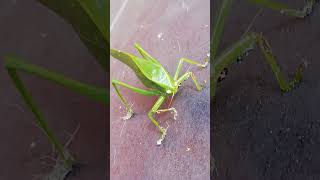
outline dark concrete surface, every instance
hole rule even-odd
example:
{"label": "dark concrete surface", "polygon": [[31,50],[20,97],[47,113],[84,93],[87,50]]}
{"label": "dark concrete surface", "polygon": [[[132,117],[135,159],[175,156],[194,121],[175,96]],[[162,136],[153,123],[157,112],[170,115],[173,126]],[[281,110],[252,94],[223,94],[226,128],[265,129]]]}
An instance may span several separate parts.
{"label": "dark concrete surface", "polygon": [[[191,65],[190,70],[194,72],[200,83],[207,81],[206,88],[201,92],[197,91],[191,79],[185,82],[181,87],[179,92],[175,97],[172,106],[178,110],[178,117],[175,122],[171,113],[164,113],[155,117],[165,127],[169,124],[168,135],[161,146],[157,146],[156,142],[160,135],[158,130],[147,117],[147,113],[155,103],[156,97],[148,97],[136,94],[124,88],[120,90],[130,103],[134,103],[133,109],[137,114],[125,123],[119,118],[126,114],[123,107],[113,88],[111,92],[111,137],[110,152],[111,180],[160,180],[172,179],[177,180],[183,179],[202,180],[209,179],[210,138],[209,105],[209,68],[201,70]],[[113,1],[111,3],[111,47],[137,55],[138,53],[133,46],[135,42],[140,43],[142,47],[154,57],[158,59],[172,75],[175,71],[180,57],[184,57],[202,62],[209,50],[210,24],[209,1],[188,0],[172,1],[168,0],[162,1],[149,0],[137,1],[129,0]],[[125,65],[112,58],[111,63],[111,78],[122,81],[141,88],[145,88],[130,69]],[[185,65],[183,72],[190,66]],[[168,102],[162,106],[168,107]],[[118,12],[122,13],[117,16]]]}
{"label": "dark concrete surface", "polygon": [[[320,147],[320,115],[319,111],[320,99],[320,70],[319,52],[320,48],[320,6],[317,4],[312,15],[303,20],[283,16],[276,12],[266,9],[258,16],[252,27],[252,31],[263,33],[271,45],[273,51],[285,75],[291,74],[301,61],[307,66],[303,74],[303,81],[297,88],[287,94],[282,94],[274,77],[269,67],[258,50],[251,52],[241,64],[236,64],[229,68],[229,73],[227,77],[218,88],[215,101],[212,105],[211,115],[213,123],[213,154],[216,164],[216,180],[311,180],[320,179],[320,157],[319,153]],[[234,1],[229,19],[228,19],[220,50],[224,49],[240,38],[260,8],[245,1]],[[281,1],[286,2],[297,8],[302,7],[303,1],[293,0]]]}
{"label": "dark concrete surface", "polygon": [[[0,5],[0,119],[1,123],[0,130],[0,180],[10,180],[31,179],[36,175],[43,174],[48,168],[48,164],[43,164],[40,158],[51,155],[51,147],[42,133],[33,123],[34,115],[27,109],[6,72],[3,65],[3,56],[9,53],[15,54],[34,64],[42,66],[80,81],[103,87],[105,86],[106,78],[105,74],[87,50],[71,27],[67,24],[62,19],[33,0],[1,0]],[[69,148],[79,162],[85,164],[80,170],[79,174],[69,179],[89,179],[102,180],[106,179],[106,163],[107,159],[106,146],[106,107],[54,84],[26,74],[22,74],[26,84],[54,131],[62,142],[65,142],[80,123],[80,128]],[[54,163],[47,160],[46,163]]]}

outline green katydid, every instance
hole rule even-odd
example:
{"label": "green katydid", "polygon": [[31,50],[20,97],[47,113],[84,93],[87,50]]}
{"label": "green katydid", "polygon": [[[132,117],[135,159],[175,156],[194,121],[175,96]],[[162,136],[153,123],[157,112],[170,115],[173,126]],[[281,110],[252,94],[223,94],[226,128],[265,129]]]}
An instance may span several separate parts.
{"label": "green katydid", "polygon": [[152,122],[159,130],[161,134],[161,138],[157,141],[157,145],[160,145],[165,138],[167,129],[160,126],[153,116],[156,113],[166,112],[170,111],[174,112],[174,120],[177,115],[176,109],[172,107],[165,109],[159,109],[168,95],[173,97],[175,93],[176,94],[181,83],[191,77],[198,91],[201,91],[202,87],[198,83],[194,74],[189,71],[179,77],[182,66],[184,62],[198,66],[203,68],[207,66],[208,62],[208,59],[205,60],[204,64],[199,63],[189,59],[181,58],[178,65],[175,73],[173,77],[170,75],[160,63],[160,62],[151,56],[137,44],[134,45],[142,57],[137,57],[128,53],[122,52],[111,48],[110,55],[119,60],[123,63],[127,65],[134,71],[136,75],[143,84],[150,89],[146,90],[140,89],[127,84],[116,80],[112,80],[112,84],[115,90],[121,101],[126,108],[127,114],[123,119],[126,120],[131,118],[133,114],[132,108],[130,107],[128,103],[123,97],[118,88],[120,86],[127,88],[137,93],[148,96],[160,96],[156,102],[147,115]]}
{"label": "green katydid", "polygon": [[[211,87],[210,94],[212,98],[214,98],[218,81],[221,79],[221,75],[225,73],[227,67],[235,62],[250,50],[256,45],[260,48],[265,59],[270,66],[275,76],[282,91],[286,92],[291,90],[301,79],[302,65],[299,66],[292,81],[288,82],[285,79],[279,67],[273,54],[272,53],[271,48],[266,39],[261,34],[255,33],[245,33],[239,41],[235,43],[225,51],[219,56],[217,56],[217,52],[219,44],[222,34],[225,22],[230,8],[232,4],[232,0],[223,0],[219,12],[218,12],[214,28],[213,29],[213,35],[211,43],[211,50],[210,48],[211,60],[210,77]],[[249,0],[250,2],[261,5],[289,16],[300,18],[304,18],[310,14],[315,3],[315,0],[307,0],[306,4],[302,10],[296,10],[289,8],[286,4],[270,1],[272,0]]]}

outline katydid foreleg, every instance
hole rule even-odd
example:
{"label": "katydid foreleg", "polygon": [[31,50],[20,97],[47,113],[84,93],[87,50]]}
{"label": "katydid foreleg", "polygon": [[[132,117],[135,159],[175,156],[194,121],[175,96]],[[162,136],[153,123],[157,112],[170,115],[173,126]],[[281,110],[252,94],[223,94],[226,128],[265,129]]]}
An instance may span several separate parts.
{"label": "katydid foreleg", "polygon": [[183,58],[181,58],[178,65],[174,76],[174,80],[177,80],[182,67],[184,61],[185,62],[191,64],[196,65],[200,67],[204,68],[206,67],[208,63],[208,59],[206,57],[205,62],[204,64],[201,64],[195,61],[189,59]]}
{"label": "katydid foreleg", "polygon": [[157,145],[161,145],[161,144],[164,139],[166,135],[167,128],[165,128],[161,127],[158,123],[154,118],[153,116],[158,110],[163,103],[166,97],[164,96],[160,96],[150,111],[149,110],[148,116],[149,118],[152,122],[159,130],[161,134],[161,136],[159,140],[157,141]]}

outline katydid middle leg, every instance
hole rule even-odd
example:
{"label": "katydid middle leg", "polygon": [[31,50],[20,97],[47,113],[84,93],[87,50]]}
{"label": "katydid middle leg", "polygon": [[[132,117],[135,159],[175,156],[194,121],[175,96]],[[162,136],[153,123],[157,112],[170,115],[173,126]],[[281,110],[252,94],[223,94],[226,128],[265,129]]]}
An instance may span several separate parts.
{"label": "katydid middle leg", "polygon": [[179,84],[180,85],[181,83],[191,77],[195,85],[197,90],[200,91],[201,91],[203,86],[200,86],[196,79],[195,75],[193,74],[195,73],[188,71],[190,72],[187,72],[183,75],[176,81],[178,85]]}

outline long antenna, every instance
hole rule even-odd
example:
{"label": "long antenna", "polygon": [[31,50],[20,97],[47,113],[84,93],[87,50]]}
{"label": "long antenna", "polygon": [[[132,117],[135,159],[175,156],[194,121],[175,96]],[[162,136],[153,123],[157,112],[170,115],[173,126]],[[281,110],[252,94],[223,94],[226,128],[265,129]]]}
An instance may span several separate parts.
{"label": "long antenna", "polygon": [[173,98],[175,94],[173,93],[172,97],[171,98],[170,102],[168,106],[168,108],[170,108]]}

